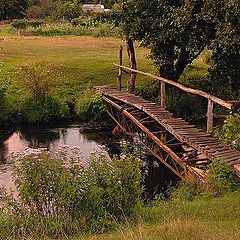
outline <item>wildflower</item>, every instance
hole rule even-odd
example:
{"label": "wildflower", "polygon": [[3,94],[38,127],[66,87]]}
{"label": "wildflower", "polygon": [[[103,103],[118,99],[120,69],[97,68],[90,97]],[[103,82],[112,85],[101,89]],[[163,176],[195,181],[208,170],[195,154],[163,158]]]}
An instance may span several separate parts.
{"label": "wildflower", "polygon": [[123,183],[119,180],[118,183],[121,184]]}

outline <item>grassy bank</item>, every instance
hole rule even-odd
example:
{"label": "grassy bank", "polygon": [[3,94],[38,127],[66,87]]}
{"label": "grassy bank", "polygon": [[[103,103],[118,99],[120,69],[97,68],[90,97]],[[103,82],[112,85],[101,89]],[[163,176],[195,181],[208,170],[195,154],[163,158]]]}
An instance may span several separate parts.
{"label": "grassy bank", "polygon": [[145,220],[143,218],[139,218],[138,224],[134,225],[128,224],[124,226],[116,226],[118,230],[112,233],[88,237],[82,237],[82,239],[111,240],[115,239],[134,240],[170,240],[175,239],[188,240],[199,239],[203,240],[207,239],[216,240],[236,240],[240,238],[240,197],[239,193],[231,194],[221,197],[209,197],[205,196],[199,197],[190,202],[188,201],[181,201],[175,200],[154,206],[150,209],[147,210],[151,212],[151,219]]}
{"label": "grassy bank", "polygon": [[[39,105],[50,106],[41,102],[35,106],[29,106],[30,112],[24,115],[24,106],[28,106],[26,102],[32,102],[28,89],[29,85],[22,87],[21,83],[24,78],[22,75],[21,66],[26,65],[33,65],[42,66],[36,72],[44,72],[50,64],[56,73],[49,82],[55,81],[56,85],[48,93],[55,99],[50,101],[52,105],[61,106],[54,112],[65,112],[66,118],[75,114],[82,116],[89,107],[87,103],[93,94],[85,90],[95,85],[103,85],[116,86],[117,69],[111,64],[118,61],[118,51],[119,45],[126,45],[121,39],[105,37],[97,38],[87,36],[77,37],[70,36],[56,37],[37,37],[15,36],[7,36],[3,34],[0,38],[0,52],[1,60],[0,83],[5,87],[4,98],[6,112],[9,117],[12,113],[11,119],[19,115],[28,120],[30,115],[37,115],[30,110],[39,107]],[[202,59],[198,59],[190,66],[186,70],[182,77],[181,81],[192,87],[201,85],[203,78],[206,74],[208,65],[203,63]],[[151,100],[159,101],[159,83],[155,81],[139,75],[137,78],[136,88],[136,93],[141,95]],[[156,71],[152,65],[150,60],[146,58],[149,51],[140,47],[136,43],[136,53],[138,68],[144,71],[156,73]],[[125,49],[123,57],[123,64],[128,66],[128,57]],[[40,121],[45,122],[55,119],[61,118],[61,116],[56,116],[48,118],[48,116]],[[170,95],[169,108],[174,110],[175,100],[172,100]],[[127,77],[126,73],[122,81],[126,82]],[[30,78],[25,75],[25,79]],[[33,116],[32,122],[35,121]],[[66,104],[69,110],[66,109]]]}

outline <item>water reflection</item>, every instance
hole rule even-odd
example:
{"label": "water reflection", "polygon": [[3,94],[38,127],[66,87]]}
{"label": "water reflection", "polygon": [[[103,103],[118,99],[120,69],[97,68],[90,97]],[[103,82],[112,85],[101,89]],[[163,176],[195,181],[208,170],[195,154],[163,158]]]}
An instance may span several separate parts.
{"label": "water reflection", "polygon": [[116,148],[112,146],[114,141],[111,132],[91,133],[81,133],[79,130],[79,125],[75,124],[77,125],[73,125],[55,128],[46,128],[36,127],[22,128],[15,132],[6,140],[0,143],[0,158],[1,163],[5,163],[7,154],[11,150],[19,151],[23,151],[27,147],[33,148],[37,148],[41,147],[48,148],[49,151],[53,153],[57,151],[60,145],[80,146],[83,151],[83,154],[88,157],[92,150],[101,150],[100,145],[106,145],[112,149]]}

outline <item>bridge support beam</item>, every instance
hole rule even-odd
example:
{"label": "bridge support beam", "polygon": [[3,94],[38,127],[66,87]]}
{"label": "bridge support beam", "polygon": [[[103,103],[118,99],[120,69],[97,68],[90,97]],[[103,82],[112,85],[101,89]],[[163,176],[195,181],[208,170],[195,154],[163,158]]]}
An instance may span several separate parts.
{"label": "bridge support beam", "polygon": [[213,101],[209,99],[208,102],[207,118],[207,133],[209,133],[213,128]]}
{"label": "bridge support beam", "polygon": [[165,108],[166,108],[166,86],[165,82],[161,81],[161,106]]}
{"label": "bridge support beam", "polygon": [[[118,79],[117,80],[118,90],[121,91],[121,83],[122,73],[122,69],[123,68],[119,67]],[[124,47],[120,46],[119,53],[119,65],[122,65],[122,54],[123,48]]]}

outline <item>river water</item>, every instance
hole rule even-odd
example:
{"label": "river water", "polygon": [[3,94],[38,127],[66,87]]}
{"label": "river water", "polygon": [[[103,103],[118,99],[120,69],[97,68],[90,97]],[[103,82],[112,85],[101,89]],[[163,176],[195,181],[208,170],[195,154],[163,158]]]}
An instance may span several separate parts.
{"label": "river water", "polygon": [[33,148],[37,148],[41,147],[48,148],[49,151],[53,153],[57,151],[60,145],[79,146],[82,150],[84,155],[88,157],[91,151],[96,150],[102,150],[102,147],[107,147],[109,156],[110,157],[114,154],[119,153],[119,149],[124,145],[125,141],[120,139],[115,138],[110,131],[94,132],[90,130],[89,134],[81,132],[84,128],[82,123],[76,123],[68,125],[60,124],[53,127],[46,127],[28,126],[19,128],[13,132],[4,137],[0,141],[0,187],[4,187],[8,192],[11,189],[15,190],[15,189],[11,174],[11,165],[7,161],[7,157],[8,153],[12,150],[17,151],[23,151],[26,147]]}
{"label": "river water", "polygon": [[[96,126],[86,125],[82,123],[75,123],[73,124],[60,124],[49,127],[44,127],[30,126],[20,127],[16,130],[3,137],[0,137],[0,187],[4,187],[8,192],[12,189],[15,190],[15,189],[11,174],[11,166],[7,161],[7,155],[11,150],[18,151],[23,151],[26,147],[33,148],[46,148],[53,153],[57,151],[60,145],[79,146],[82,150],[84,154],[87,158],[92,150],[102,150],[102,146],[107,148],[108,156],[111,157],[115,154],[119,154],[126,142],[123,138],[116,138],[110,130],[106,131],[100,131],[96,132]],[[162,187],[164,188],[168,185],[170,181],[175,181],[176,176],[163,165],[157,165],[153,157],[147,160],[149,167],[149,175],[146,179],[145,185],[149,190],[149,192],[155,192],[157,188],[161,192]],[[201,121],[197,123],[198,127],[204,123]]]}

